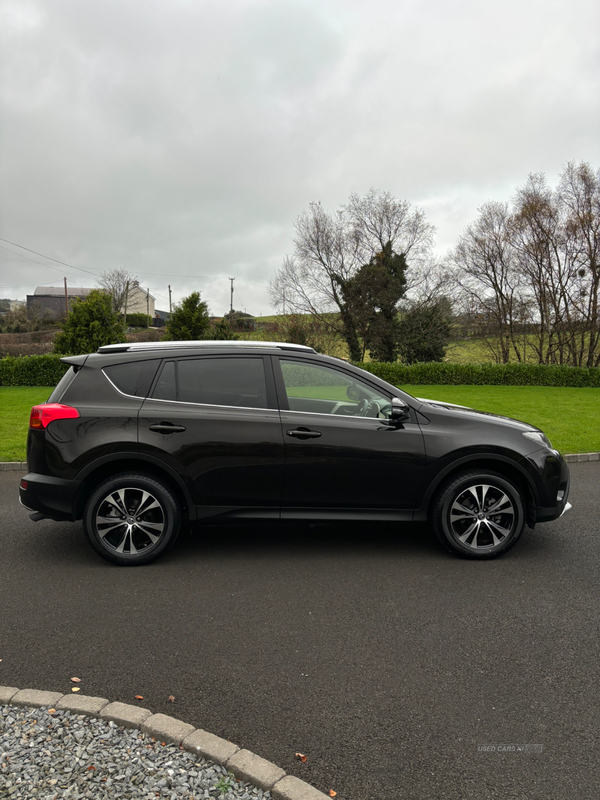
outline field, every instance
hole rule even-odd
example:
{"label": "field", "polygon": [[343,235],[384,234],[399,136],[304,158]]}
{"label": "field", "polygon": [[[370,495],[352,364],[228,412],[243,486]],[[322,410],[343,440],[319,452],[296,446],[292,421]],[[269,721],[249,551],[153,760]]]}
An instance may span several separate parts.
{"label": "field", "polygon": [[[401,386],[414,397],[442,400],[524,420],[541,428],[549,437],[555,447],[564,453],[592,452],[600,451],[600,390],[592,388],[522,387],[502,386],[420,386]],[[0,461],[25,461],[25,449],[30,409],[32,405],[46,401],[51,391],[51,387],[0,387]],[[332,387],[332,391],[337,391],[339,387]]]}
{"label": "field", "polygon": [[47,400],[52,391],[52,387],[0,387],[0,462],[25,461],[25,447],[31,407]]}
{"label": "field", "polygon": [[563,453],[600,452],[600,388],[586,388],[521,386],[457,386],[439,385],[433,386],[413,385],[400,387],[415,397],[446,401],[522,420],[541,428],[555,447]]}

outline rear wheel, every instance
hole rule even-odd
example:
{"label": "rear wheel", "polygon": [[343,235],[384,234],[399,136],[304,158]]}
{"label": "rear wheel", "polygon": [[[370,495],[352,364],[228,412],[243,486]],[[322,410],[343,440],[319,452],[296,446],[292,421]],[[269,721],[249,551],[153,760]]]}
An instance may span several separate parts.
{"label": "rear wheel", "polygon": [[514,483],[498,474],[490,472],[470,471],[455,476],[442,486],[433,504],[431,518],[432,526],[440,542],[453,553],[467,558],[480,559],[490,559],[505,553],[514,546],[522,534],[525,522],[524,503],[518,488]]}
{"label": "rear wheel", "polygon": [[91,494],[86,503],[83,516],[84,530],[92,546],[106,559],[117,564],[134,566],[148,563],[156,558],[175,542],[181,526],[181,513],[178,502],[170,489],[161,482],[149,476],[131,473],[123,473],[110,478],[99,485]]}

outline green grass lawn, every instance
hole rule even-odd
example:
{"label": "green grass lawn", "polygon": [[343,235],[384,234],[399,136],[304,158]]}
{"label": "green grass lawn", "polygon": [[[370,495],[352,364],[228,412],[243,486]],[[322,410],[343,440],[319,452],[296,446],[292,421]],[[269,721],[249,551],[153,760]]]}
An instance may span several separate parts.
{"label": "green grass lawn", "polygon": [[563,453],[600,452],[600,388],[489,386],[412,385],[399,387],[416,397],[446,401],[522,420],[541,428],[547,435],[554,446]]}
{"label": "green grass lawn", "polygon": [[[554,446],[564,453],[571,453],[600,451],[600,389],[592,388],[525,387],[499,386],[418,386],[401,386],[413,396],[451,402],[520,419],[538,426],[548,435]],[[31,406],[45,401],[52,391],[52,387],[0,387],[0,461],[25,461],[25,447]],[[338,397],[341,387],[327,387],[332,392],[332,399],[346,399],[345,391]],[[301,396],[302,390],[293,393]]]}
{"label": "green grass lawn", "polygon": [[0,386],[0,462],[11,461],[24,461],[26,457],[25,448],[31,407],[47,400],[54,387],[10,387]]}

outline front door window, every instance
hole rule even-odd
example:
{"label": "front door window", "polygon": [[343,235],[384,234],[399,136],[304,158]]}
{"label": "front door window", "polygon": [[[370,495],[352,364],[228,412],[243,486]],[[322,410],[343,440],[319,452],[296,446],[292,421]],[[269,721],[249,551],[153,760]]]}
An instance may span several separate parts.
{"label": "front door window", "polygon": [[390,398],[357,379],[338,370],[323,366],[309,364],[305,362],[280,360],[287,398],[290,410],[345,416],[373,417],[383,419],[389,419],[391,410]]}

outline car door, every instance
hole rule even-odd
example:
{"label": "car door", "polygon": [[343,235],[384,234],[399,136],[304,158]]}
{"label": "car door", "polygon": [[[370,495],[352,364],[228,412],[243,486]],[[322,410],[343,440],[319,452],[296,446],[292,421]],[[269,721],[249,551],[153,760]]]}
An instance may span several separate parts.
{"label": "car door", "polygon": [[334,517],[355,516],[360,508],[368,515],[384,515],[389,510],[391,518],[412,518],[412,509],[418,506],[421,498],[425,457],[423,436],[415,417],[398,425],[390,425],[391,395],[364,380],[352,371],[312,361],[309,357],[274,356],[276,380],[284,435],[285,473],[282,501],[282,517],[310,515],[310,510],[318,509]]}
{"label": "car door", "polygon": [[270,362],[265,372],[265,361],[262,355],[213,355],[169,359],[164,362],[148,398],[144,402],[139,414],[139,442],[141,451],[163,460],[183,478],[187,485],[200,517],[226,513],[244,516],[262,515],[278,517],[283,479],[283,442]]}

